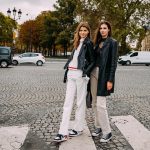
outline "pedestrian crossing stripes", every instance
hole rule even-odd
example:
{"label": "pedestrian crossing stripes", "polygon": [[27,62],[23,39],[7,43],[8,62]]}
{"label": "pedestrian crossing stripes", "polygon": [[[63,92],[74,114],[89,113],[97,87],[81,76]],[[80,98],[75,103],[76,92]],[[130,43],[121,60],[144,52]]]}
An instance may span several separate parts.
{"label": "pedestrian crossing stripes", "polygon": [[113,122],[121,132],[129,143],[133,148],[135,150],[150,150],[150,131],[144,127],[141,123],[132,116],[130,115],[126,116],[116,116],[112,117],[112,120]]}
{"label": "pedestrian crossing stripes", "polygon": [[[132,116],[130,115],[126,116],[112,116],[111,118],[111,122],[117,126],[117,127],[134,150],[150,150],[150,131],[144,127],[141,123]],[[24,142],[29,131],[29,125],[25,124],[27,125],[16,126],[2,127],[0,127],[0,150],[19,150]],[[87,124],[85,124],[85,129],[82,135],[81,135],[77,137],[70,138],[65,142],[61,143],[59,147],[59,150],[67,150],[69,149],[74,150],[78,150],[82,148],[88,150],[96,150],[96,148],[94,142],[92,138],[89,130]],[[71,121],[70,124],[70,129],[73,125],[73,121]]]}
{"label": "pedestrian crossing stripes", "polygon": [[25,125],[21,126],[14,126],[4,127],[0,127],[0,150],[19,150],[19,149],[22,145],[24,141],[29,130],[29,129],[28,125]]}

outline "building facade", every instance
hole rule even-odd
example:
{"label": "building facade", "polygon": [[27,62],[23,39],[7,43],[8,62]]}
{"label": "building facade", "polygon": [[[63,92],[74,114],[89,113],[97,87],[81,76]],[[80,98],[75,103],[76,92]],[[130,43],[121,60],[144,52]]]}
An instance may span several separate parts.
{"label": "building facade", "polygon": [[145,37],[142,41],[141,46],[142,44],[141,50],[144,51],[150,51],[150,31],[148,31],[147,35]]}

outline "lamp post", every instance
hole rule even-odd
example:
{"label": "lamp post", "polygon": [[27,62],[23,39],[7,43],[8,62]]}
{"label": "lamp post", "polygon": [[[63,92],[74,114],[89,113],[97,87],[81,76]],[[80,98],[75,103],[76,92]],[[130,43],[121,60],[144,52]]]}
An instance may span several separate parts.
{"label": "lamp post", "polygon": [[[13,13],[13,20],[15,21],[21,18],[22,12],[20,8],[18,11],[17,11],[15,7],[14,8],[12,11]],[[8,8],[7,13],[7,14],[10,18],[11,15],[11,11],[10,8]],[[16,18],[17,14],[16,16],[17,13],[18,12],[18,18]]]}
{"label": "lamp post", "polygon": [[[17,11],[15,7],[14,8],[11,12],[10,8],[8,8],[7,13],[8,16],[11,17],[11,13],[12,11],[13,18],[11,18],[15,21],[13,22],[17,22],[17,20],[21,18],[22,12],[20,8],[18,11]],[[15,42],[16,34],[14,27],[12,30],[13,32],[13,46],[14,48],[15,44],[16,40]],[[18,16],[17,14],[18,13]]]}

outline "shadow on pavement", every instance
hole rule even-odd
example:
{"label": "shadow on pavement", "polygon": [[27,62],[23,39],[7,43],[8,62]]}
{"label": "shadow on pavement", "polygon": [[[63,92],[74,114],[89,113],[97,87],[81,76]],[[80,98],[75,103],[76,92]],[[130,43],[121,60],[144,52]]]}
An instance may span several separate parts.
{"label": "shadow on pavement", "polygon": [[34,133],[30,131],[28,132],[30,133],[28,133],[26,138],[23,144],[20,149],[21,150],[57,150],[59,149],[59,145],[57,143],[53,143],[49,144],[49,145],[45,143],[46,142],[41,139]]}

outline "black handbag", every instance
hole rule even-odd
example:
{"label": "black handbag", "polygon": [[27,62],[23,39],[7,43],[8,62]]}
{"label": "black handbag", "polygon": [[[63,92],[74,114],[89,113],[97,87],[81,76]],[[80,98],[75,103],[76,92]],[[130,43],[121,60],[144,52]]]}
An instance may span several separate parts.
{"label": "black handbag", "polygon": [[88,108],[92,108],[92,96],[91,92],[90,79],[87,86],[87,90],[86,101],[86,107]]}
{"label": "black handbag", "polygon": [[66,83],[67,79],[68,67],[65,71],[63,81],[63,83]]}
{"label": "black handbag", "polygon": [[86,97],[86,104],[87,108],[92,108],[92,96],[90,91],[88,91]]}

